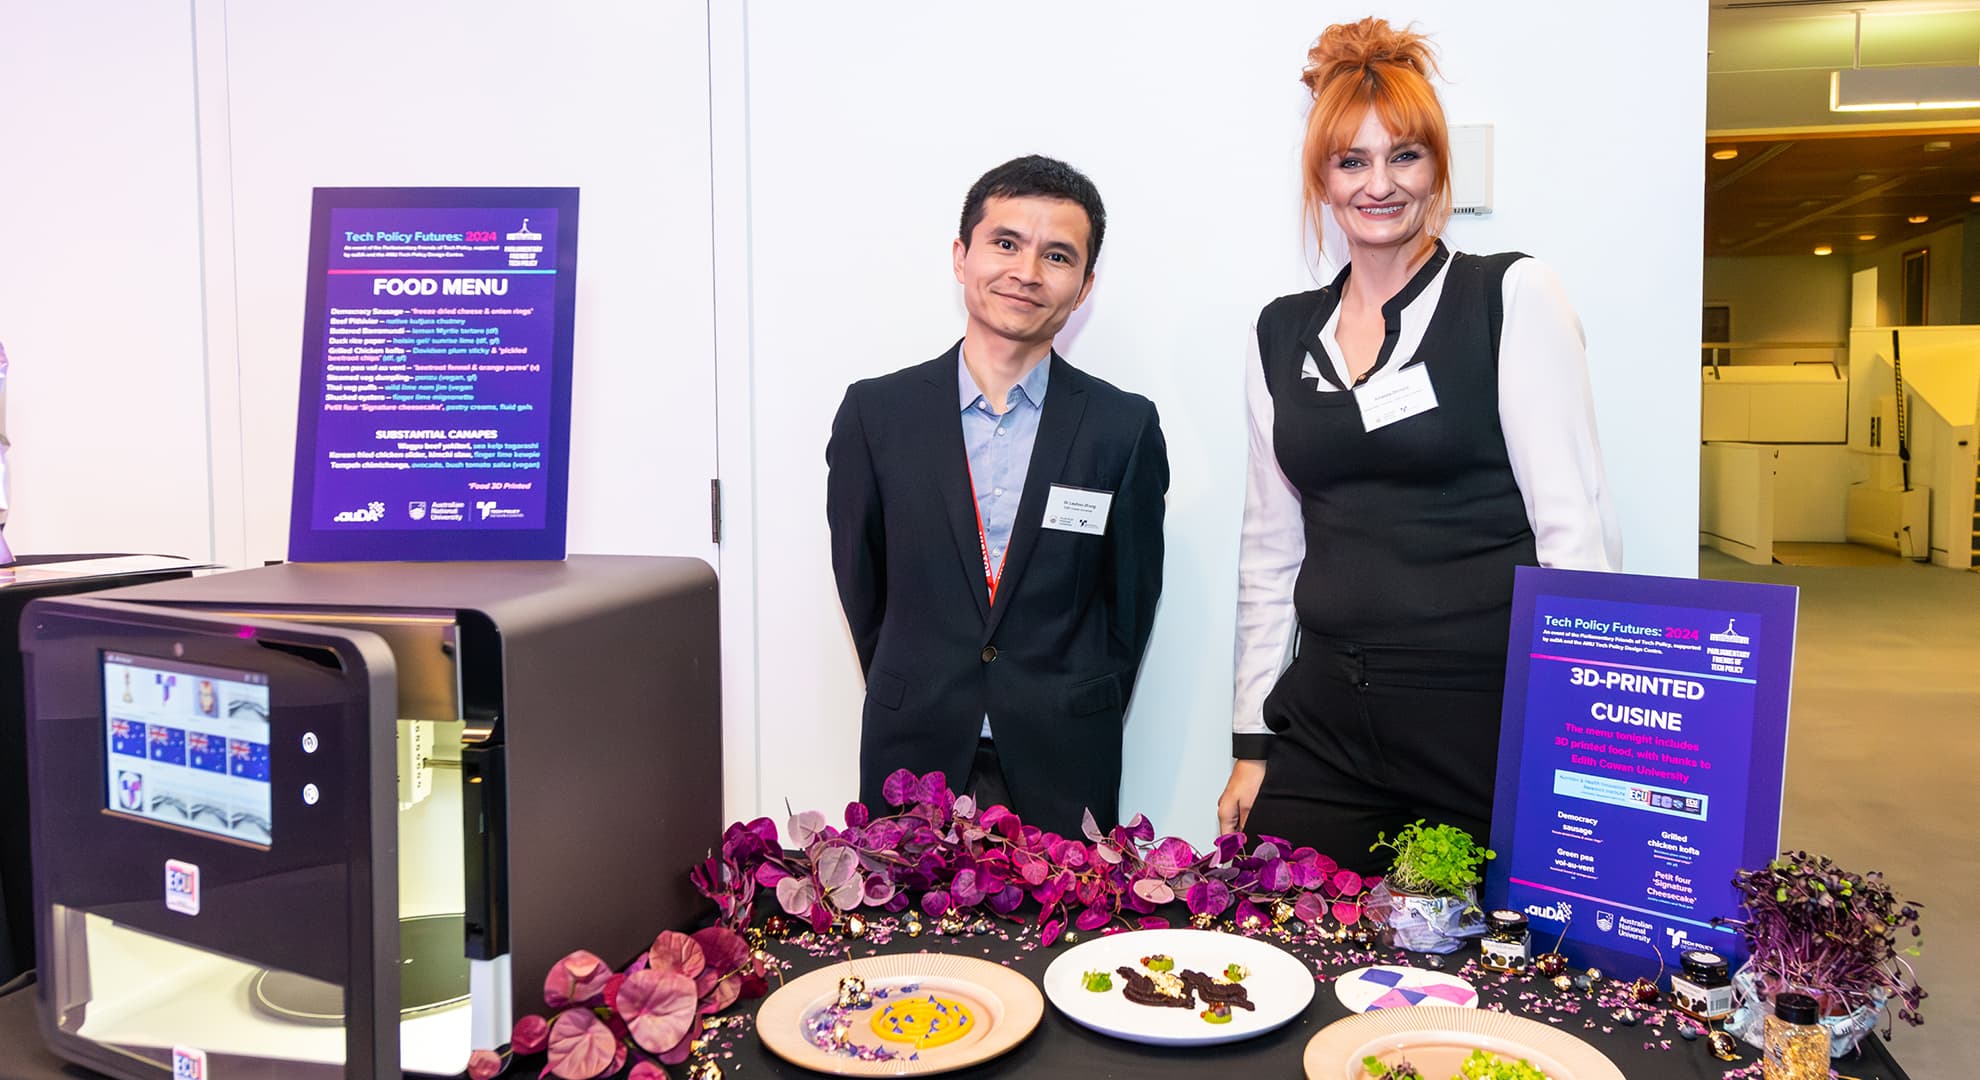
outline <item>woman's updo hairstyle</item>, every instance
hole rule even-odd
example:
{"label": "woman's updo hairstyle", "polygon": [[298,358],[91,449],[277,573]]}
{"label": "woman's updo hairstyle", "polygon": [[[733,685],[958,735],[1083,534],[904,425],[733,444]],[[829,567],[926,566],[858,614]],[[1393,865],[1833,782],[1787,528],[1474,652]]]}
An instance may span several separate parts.
{"label": "woman's updo hairstyle", "polygon": [[1329,25],[1309,52],[1302,80],[1314,96],[1303,149],[1303,177],[1306,208],[1313,221],[1316,239],[1322,235],[1326,170],[1330,161],[1349,146],[1370,108],[1397,141],[1416,141],[1428,149],[1438,181],[1425,219],[1426,244],[1443,231],[1451,212],[1449,141],[1446,119],[1429,78],[1439,72],[1427,37],[1411,30],[1396,30],[1384,20],[1370,16],[1355,23]]}

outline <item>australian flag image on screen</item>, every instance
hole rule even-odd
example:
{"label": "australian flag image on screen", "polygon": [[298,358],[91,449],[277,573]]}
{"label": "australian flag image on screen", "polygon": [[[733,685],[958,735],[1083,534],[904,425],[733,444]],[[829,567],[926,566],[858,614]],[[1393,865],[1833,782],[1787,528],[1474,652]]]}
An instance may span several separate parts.
{"label": "australian flag image on screen", "polygon": [[152,760],[182,766],[186,764],[185,730],[181,729],[156,725],[150,725],[148,733],[150,748],[150,756]]}
{"label": "australian flag image on screen", "polygon": [[188,763],[193,768],[224,775],[228,773],[228,742],[225,738],[202,732],[188,732],[187,737]]}
{"label": "australian flag image on screen", "polygon": [[111,721],[112,749],[113,753],[142,758],[147,757],[147,725],[141,722],[119,719]]}
{"label": "australian flag image on screen", "polygon": [[230,752],[231,774],[237,777],[268,783],[270,777],[269,746],[265,744],[236,739],[230,741]]}

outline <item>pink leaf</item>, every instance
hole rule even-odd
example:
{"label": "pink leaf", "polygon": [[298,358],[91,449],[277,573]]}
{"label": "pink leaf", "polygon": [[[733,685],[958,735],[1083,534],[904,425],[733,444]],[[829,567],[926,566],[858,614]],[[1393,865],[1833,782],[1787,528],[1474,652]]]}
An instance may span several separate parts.
{"label": "pink leaf", "polygon": [[1103,841],[1095,844],[1093,849],[1096,856],[1101,860],[1111,865],[1120,865],[1123,860],[1123,854],[1109,841]]}
{"label": "pink leaf", "polygon": [[1189,889],[1186,895],[1187,906],[1193,915],[1207,914],[1213,916],[1219,915],[1228,908],[1232,901],[1230,889],[1222,880],[1207,878],[1200,881]]}
{"label": "pink leaf", "polygon": [[697,980],[696,989],[702,1000],[697,1011],[703,1014],[719,1012],[734,1002],[740,994],[742,979],[754,969],[749,944],[740,935],[724,927],[711,927],[696,932],[693,936],[709,959],[708,966]]}
{"label": "pink leaf", "polygon": [[1326,910],[1326,903],[1315,893],[1307,892],[1300,895],[1294,906],[1295,917],[1304,922],[1311,923],[1319,920]]}
{"label": "pink leaf", "polygon": [[913,800],[916,784],[916,777],[907,769],[897,769],[884,780],[882,792],[883,796],[891,806],[904,806]]}
{"label": "pink leaf", "polygon": [[691,979],[699,975],[707,965],[703,949],[694,938],[677,931],[667,930],[658,935],[646,954],[649,968],[658,973],[676,972]]}
{"label": "pink leaf", "polygon": [[1082,931],[1090,931],[1105,925],[1113,918],[1114,910],[1109,907],[1097,905],[1083,909],[1075,919],[1075,926]]}
{"label": "pink leaf", "polygon": [[811,912],[818,898],[817,887],[809,877],[788,877],[777,883],[776,891],[779,902],[785,912],[790,915],[803,917]]}
{"label": "pink leaf", "polygon": [[897,892],[897,885],[883,874],[875,873],[867,876],[864,882],[864,902],[870,906],[882,906],[889,902]]}
{"label": "pink leaf", "polygon": [[1141,917],[1138,921],[1138,927],[1143,930],[1162,929],[1171,928],[1171,923],[1169,919],[1163,917],[1150,915]]}
{"label": "pink leaf", "polygon": [[1156,844],[1147,856],[1146,863],[1149,870],[1165,879],[1176,876],[1186,866],[1195,861],[1196,856],[1190,845],[1180,838],[1169,837]]}
{"label": "pink leaf", "polygon": [[518,1054],[534,1054],[542,1051],[546,1044],[550,1024],[545,1018],[535,1015],[526,1015],[516,1022],[512,1032],[511,1047]]}
{"label": "pink leaf", "polygon": [[1041,944],[1047,948],[1057,941],[1064,929],[1064,921],[1055,920],[1045,923],[1041,934]]}
{"label": "pink leaf", "polygon": [[695,982],[684,974],[648,971],[630,977],[620,990],[616,1012],[626,1023],[630,1035],[641,1048],[656,1054],[673,1047],[689,1029],[696,1015],[698,999]]}
{"label": "pink leaf", "polygon": [[754,877],[757,883],[763,887],[774,888],[783,880],[791,876],[789,872],[778,864],[766,862],[757,867],[754,873]]}
{"label": "pink leaf", "polygon": [[1361,875],[1351,870],[1339,869],[1333,876],[1331,883],[1337,895],[1346,896],[1354,896],[1360,894],[1367,885]]}
{"label": "pink leaf", "polygon": [[1097,822],[1091,810],[1088,808],[1083,810],[1081,826],[1082,832],[1088,840],[1097,843],[1105,838],[1105,833],[1098,827]]}
{"label": "pink leaf", "polygon": [[857,828],[866,825],[870,819],[870,810],[862,803],[856,801],[848,803],[844,816],[848,828]]}
{"label": "pink leaf", "polygon": [[492,1080],[503,1071],[504,1063],[500,1055],[490,1050],[479,1049],[472,1052],[469,1063],[468,1074],[472,1080]]}
{"label": "pink leaf", "polygon": [[1144,843],[1154,841],[1154,830],[1152,825],[1144,814],[1137,813],[1133,819],[1127,824],[1126,828],[1130,836]]}
{"label": "pink leaf", "polygon": [[611,1066],[618,1043],[609,1027],[595,1014],[586,1009],[570,1009],[559,1014],[549,1029],[547,1048],[548,1066],[551,1072],[565,1080],[589,1080],[607,1071]]}
{"label": "pink leaf", "polygon": [[658,1055],[661,1063],[668,1065],[677,1065],[686,1060],[692,1053],[694,1041],[703,1035],[703,1022],[698,1014],[694,1019],[688,1031],[677,1044]]}
{"label": "pink leaf", "polygon": [[1133,892],[1142,899],[1152,904],[1166,904],[1175,901],[1174,891],[1169,884],[1157,878],[1144,878],[1134,881]]}
{"label": "pink leaf", "polygon": [[916,794],[916,802],[946,805],[952,801],[944,774],[938,770],[927,773],[921,777]]}
{"label": "pink leaf", "polygon": [[600,993],[614,971],[599,957],[585,950],[580,950],[570,954],[551,967],[545,978],[544,993],[546,1004],[554,1009],[583,1002]]}
{"label": "pink leaf", "polygon": [[[751,951],[747,941],[739,934],[725,927],[715,926],[696,931],[691,937],[706,958],[706,966],[697,978],[698,984],[712,985],[714,980],[731,976],[747,968],[751,961]],[[704,985],[701,992],[707,993]]]}
{"label": "pink leaf", "polygon": [[635,1064],[627,1080],[668,1080],[667,1074],[664,1069],[652,1062],[642,1061]]}
{"label": "pink leaf", "polygon": [[808,848],[815,837],[825,828],[827,823],[823,813],[813,810],[794,815],[788,822],[787,829],[793,846],[799,848]]}
{"label": "pink leaf", "polygon": [[1362,906],[1359,902],[1347,901],[1336,901],[1332,906],[1332,912],[1335,918],[1344,924],[1351,925],[1359,921],[1362,916]]}

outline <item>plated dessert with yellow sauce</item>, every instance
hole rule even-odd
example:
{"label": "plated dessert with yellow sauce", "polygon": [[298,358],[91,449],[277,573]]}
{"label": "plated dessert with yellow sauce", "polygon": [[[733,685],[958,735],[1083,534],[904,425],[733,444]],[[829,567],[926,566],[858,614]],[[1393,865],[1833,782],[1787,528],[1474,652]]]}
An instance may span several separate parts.
{"label": "plated dessert with yellow sauce", "polygon": [[785,985],[767,999],[758,1014],[757,1030],[766,1048],[784,1059],[819,1072],[852,1076],[926,1075],[962,1068],[994,1058],[1015,1046],[1034,1030],[1044,1010],[1038,989],[1029,979],[1003,966],[968,957],[929,953],[866,957],[814,971]]}

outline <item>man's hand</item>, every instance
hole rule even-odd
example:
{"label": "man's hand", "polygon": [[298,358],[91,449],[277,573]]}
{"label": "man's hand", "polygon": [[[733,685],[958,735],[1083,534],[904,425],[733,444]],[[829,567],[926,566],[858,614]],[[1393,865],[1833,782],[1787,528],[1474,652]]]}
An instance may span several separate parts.
{"label": "man's hand", "polygon": [[1227,834],[1243,829],[1256,798],[1266,771],[1266,763],[1262,760],[1238,759],[1233,762],[1232,774],[1218,802],[1219,832]]}

